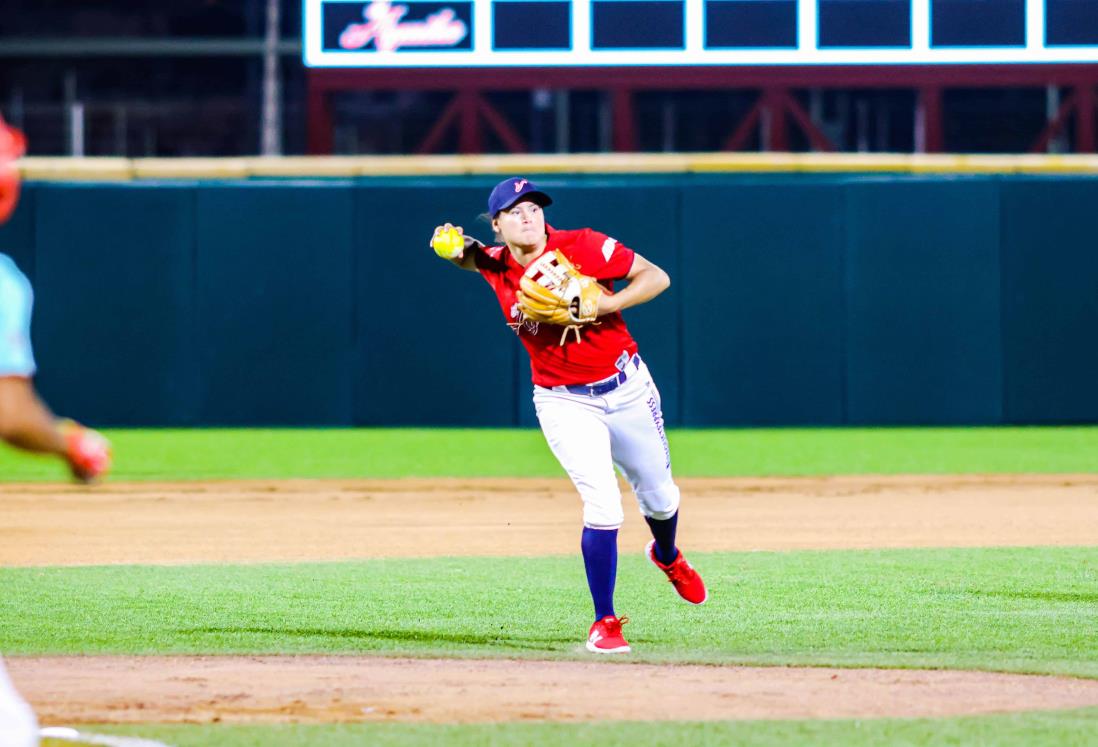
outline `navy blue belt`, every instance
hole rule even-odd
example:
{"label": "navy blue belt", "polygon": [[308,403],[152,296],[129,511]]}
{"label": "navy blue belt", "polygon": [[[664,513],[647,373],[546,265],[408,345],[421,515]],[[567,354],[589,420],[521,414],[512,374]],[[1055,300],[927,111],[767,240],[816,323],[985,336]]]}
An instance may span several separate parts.
{"label": "navy blue belt", "polygon": [[[592,396],[600,396],[608,393],[614,390],[627,381],[629,375],[624,371],[620,371],[618,374],[605,380],[591,384],[581,385],[565,385],[564,389],[570,393],[579,395]],[[628,363],[632,364],[635,370],[639,369],[640,362],[640,358],[639,354],[634,354]]]}

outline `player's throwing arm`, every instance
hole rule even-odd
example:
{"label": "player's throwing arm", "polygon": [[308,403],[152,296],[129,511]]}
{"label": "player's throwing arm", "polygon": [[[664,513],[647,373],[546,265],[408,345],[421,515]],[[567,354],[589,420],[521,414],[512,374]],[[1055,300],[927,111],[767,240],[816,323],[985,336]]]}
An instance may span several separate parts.
{"label": "player's throwing arm", "polygon": [[[32,294],[30,284],[7,255],[0,254],[0,439],[15,447],[34,452],[58,455],[66,461],[74,478],[81,482],[92,482],[105,475],[111,464],[110,445],[101,435],[70,420],[56,420],[38,397],[32,382],[36,369],[30,341]],[[6,222],[14,210],[19,196],[20,178],[15,162],[25,151],[25,142],[20,132],[7,126],[0,118],[0,223]]]}

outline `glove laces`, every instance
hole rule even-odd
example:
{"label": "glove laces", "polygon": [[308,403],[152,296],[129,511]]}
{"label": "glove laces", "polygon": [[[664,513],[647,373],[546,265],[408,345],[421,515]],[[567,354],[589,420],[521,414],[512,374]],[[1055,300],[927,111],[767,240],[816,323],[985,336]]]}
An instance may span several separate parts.
{"label": "glove laces", "polygon": [[559,346],[564,346],[567,341],[568,336],[570,332],[574,332],[575,338],[575,342],[578,343],[582,342],[580,329],[582,325],[576,324],[564,326],[559,344]]}

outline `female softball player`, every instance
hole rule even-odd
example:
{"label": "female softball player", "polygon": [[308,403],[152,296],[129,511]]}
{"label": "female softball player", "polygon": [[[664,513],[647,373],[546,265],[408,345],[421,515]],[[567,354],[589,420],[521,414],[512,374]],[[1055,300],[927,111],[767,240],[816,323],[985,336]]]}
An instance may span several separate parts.
{"label": "female softball player", "polygon": [[[478,271],[494,290],[504,316],[530,355],[536,413],[548,444],[578,490],[583,502],[582,552],[595,615],[585,647],[594,653],[624,653],[630,650],[613,604],[617,559],[617,534],[624,517],[614,465],[626,476],[654,539],[645,548],[649,560],[664,572],[680,596],[695,605],[707,599],[705,584],[675,545],[680,493],[673,479],[658,390],[621,315],[622,310],[651,300],[669,287],[670,279],[662,269],[613,239],[592,229],[558,230],[546,224],[544,210],[553,200],[528,180],[516,177],[499,182],[488,198],[488,215],[500,246],[487,247],[448,223],[436,229],[431,243],[436,252],[466,270]],[[614,282],[624,280],[629,284],[613,293]]]}

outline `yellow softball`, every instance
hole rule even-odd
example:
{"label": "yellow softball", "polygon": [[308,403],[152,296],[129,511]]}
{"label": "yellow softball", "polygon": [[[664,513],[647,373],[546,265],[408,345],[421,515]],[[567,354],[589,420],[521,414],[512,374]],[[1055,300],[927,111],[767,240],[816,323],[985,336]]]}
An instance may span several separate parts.
{"label": "yellow softball", "polygon": [[452,259],[462,252],[464,248],[464,237],[455,227],[448,230],[440,230],[432,239],[431,245],[436,254],[440,257],[447,259]]}

